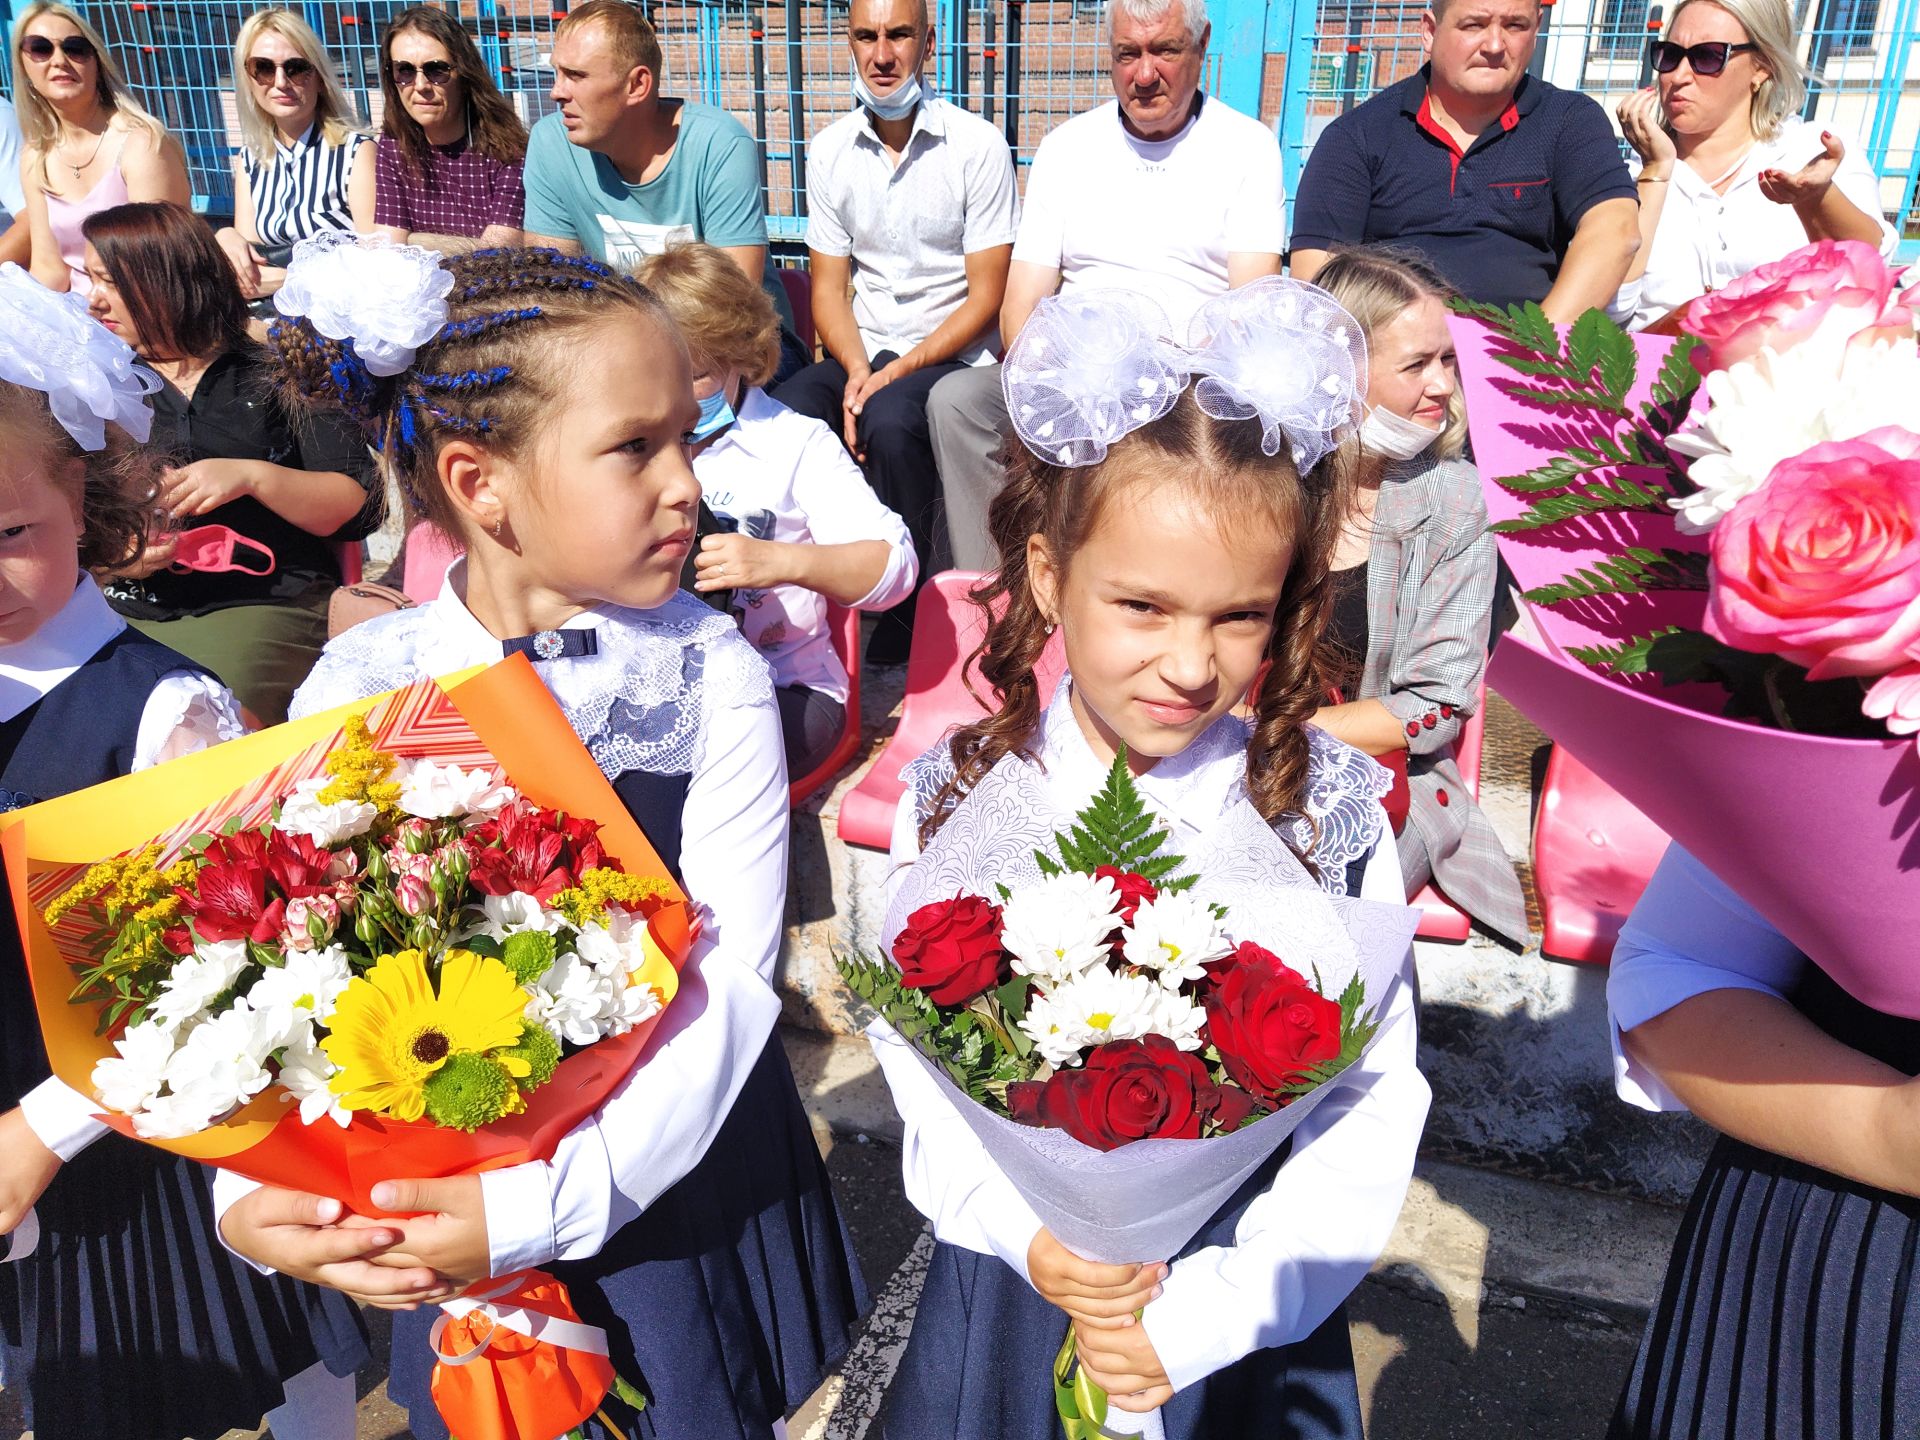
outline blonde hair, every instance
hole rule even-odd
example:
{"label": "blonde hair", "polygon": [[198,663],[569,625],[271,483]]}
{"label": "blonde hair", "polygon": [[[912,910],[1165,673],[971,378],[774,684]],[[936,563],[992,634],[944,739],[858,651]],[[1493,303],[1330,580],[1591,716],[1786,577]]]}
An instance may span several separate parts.
{"label": "blonde hair", "polygon": [[21,46],[30,24],[49,15],[69,22],[93,46],[96,57],[97,97],[100,104],[149,134],[157,146],[167,138],[164,125],[139,103],[99,32],[75,10],[57,0],[32,0],[19,13],[11,31],[13,95],[24,146],[28,153],[41,163],[58,138],[60,121],[51,104],[32,86],[26,75]]}
{"label": "blonde hair", "polygon": [[334,146],[344,145],[359,132],[358,119],[343,90],[336,68],[315,32],[300,17],[287,10],[272,9],[253,12],[243,24],[235,41],[233,78],[242,144],[260,165],[270,164],[276,152],[276,125],[261,107],[246,69],[254,44],[266,33],[280,36],[313,66],[318,82],[315,116],[320,123],[324,142]]}
{"label": "blonde hair", "polygon": [[1807,94],[1807,71],[1798,56],[1793,20],[1785,0],[1681,0],[1666,23],[1668,34],[1683,11],[1694,3],[1711,3],[1725,12],[1743,27],[1749,42],[1757,46],[1756,62],[1767,71],[1767,77],[1752,94],[1750,105],[1749,127],[1756,139],[1772,140],[1785,120],[1800,111]]}
{"label": "blonde hair", "polygon": [[[1458,292],[1419,254],[1378,245],[1339,250],[1316,275],[1314,283],[1329,292],[1358,322],[1370,340],[1411,305],[1426,297],[1448,304]],[[1459,456],[1464,449],[1467,427],[1463,388],[1458,382],[1447,402],[1447,419],[1432,450],[1443,460]]]}
{"label": "blonde hair", "polygon": [[623,0],[588,0],[583,4],[569,11],[554,29],[555,39],[587,25],[602,25],[608,34],[614,56],[626,72],[638,67],[647,68],[654,77],[656,94],[665,81],[664,58],[655,30],[638,6]]}
{"label": "blonde hair", "polygon": [[654,294],[674,320],[692,354],[717,371],[738,371],[748,386],[763,385],[773,374],[779,359],[779,319],[770,298],[723,251],[703,243],[685,243],[644,259],[633,271],[634,278]]}

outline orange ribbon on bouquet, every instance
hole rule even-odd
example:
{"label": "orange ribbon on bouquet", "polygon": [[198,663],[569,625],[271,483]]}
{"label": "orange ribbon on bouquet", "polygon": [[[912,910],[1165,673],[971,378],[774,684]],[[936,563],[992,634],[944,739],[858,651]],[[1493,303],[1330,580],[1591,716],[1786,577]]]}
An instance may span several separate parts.
{"label": "orange ribbon on bouquet", "polygon": [[545,1272],[529,1269],[501,1280],[485,1281],[456,1300],[445,1302],[429,1334],[437,1362],[431,1377],[431,1394],[439,1411],[456,1440],[554,1440],[581,1425],[599,1410],[615,1380],[605,1331],[581,1321],[564,1284]]}

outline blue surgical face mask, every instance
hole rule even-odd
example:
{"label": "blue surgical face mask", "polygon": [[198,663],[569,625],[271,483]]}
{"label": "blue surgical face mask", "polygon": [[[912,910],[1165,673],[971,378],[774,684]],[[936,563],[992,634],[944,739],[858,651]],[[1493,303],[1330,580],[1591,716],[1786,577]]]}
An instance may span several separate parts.
{"label": "blue surgical face mask", "polygon": [[922,99],[922,81],[917,72],[905,79],[889,96],[881,97],[873,94],[856,68],[852,77],[852,89],[856,101],[870,110],[882,121],[897,121],[909,116]]}
{"label": "blue surgical face mask", "polygon": [[736,414],[723,386],[715,389],[712,394],[699,400],[700,420],[690,433],[696,443],[709,439],[735,422]]}

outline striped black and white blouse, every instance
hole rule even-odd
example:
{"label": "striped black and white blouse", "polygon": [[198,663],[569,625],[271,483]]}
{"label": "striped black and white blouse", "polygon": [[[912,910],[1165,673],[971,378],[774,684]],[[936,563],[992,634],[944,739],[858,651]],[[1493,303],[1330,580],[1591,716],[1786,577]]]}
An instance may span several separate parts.
{"label": "striped black and white blouse", "polygon": [[322,122],[317,118],[305,137],[291,145],[275,140],[275,155],[263,165],[250,149],[242,152],[254,210],[255,230],[259,243],[270,246],[287,246],[322,230],[352,230],[348,188],[353,156],[366,137],[350,132],[342,145],[326,140]]}

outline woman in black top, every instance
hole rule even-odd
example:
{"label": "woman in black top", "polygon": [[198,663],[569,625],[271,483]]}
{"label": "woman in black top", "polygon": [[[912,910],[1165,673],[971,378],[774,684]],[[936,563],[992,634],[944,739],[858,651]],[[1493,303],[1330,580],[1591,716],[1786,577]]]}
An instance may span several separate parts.
{"label": "woman in black top", "polygon": [[94,316],[132,346],[166,383],[155,397],[152,442],[173,460],[157,502],[175,530],[158,538],[135,563],[101,578],[109,601],[132,625],[213,670],[262,724],[278,723],[326,639],[326,600],[342,579],[336,542],[359,540],[379,523],[382,496],[373,460],[357,432],[332,420],[293,418],[268,388],[257,350],[246,335],[246,309],[232,271],[206,225],[179,205],[151,203],[120,206],[92,216],[84,225]]}

